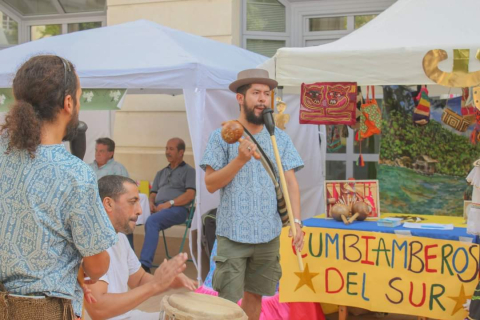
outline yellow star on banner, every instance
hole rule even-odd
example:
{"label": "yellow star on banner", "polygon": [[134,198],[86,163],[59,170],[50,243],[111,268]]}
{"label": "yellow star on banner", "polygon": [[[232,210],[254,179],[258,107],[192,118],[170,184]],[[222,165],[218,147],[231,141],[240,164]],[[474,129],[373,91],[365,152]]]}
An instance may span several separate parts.
{"label": "yellow star on banner", "polygon": [[458,297],[448,297],[456,302],[456,304],[453,310],[451,315],[453,315],[458,311],[462,309],[463,309],[463,304],[465,304],[467,300],[472,298],[472,295],[466,296],[463,284],[462,284],[459,295]]}
{"label": "yellow star on banner", "polygon": [[295,272],[296,276],[298,276],[300,280],[299,281],[294,291],[296,291],[304,285],[306,285],[315,293],[316,293],[312,282],[312,279],[320,273],[310,273],[309,271],[308,262],[303,272]]}

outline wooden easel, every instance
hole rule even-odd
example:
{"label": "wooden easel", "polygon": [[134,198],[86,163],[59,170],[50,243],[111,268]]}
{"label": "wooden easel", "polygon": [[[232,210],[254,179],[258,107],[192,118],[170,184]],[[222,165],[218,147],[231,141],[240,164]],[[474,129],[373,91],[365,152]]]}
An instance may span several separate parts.
{"label": "wooden easel", "polygon": [[338,306],[338,310],[339,318],[337,319],[342,320],[347,320],[348,318],[348,307],[344,306]]}

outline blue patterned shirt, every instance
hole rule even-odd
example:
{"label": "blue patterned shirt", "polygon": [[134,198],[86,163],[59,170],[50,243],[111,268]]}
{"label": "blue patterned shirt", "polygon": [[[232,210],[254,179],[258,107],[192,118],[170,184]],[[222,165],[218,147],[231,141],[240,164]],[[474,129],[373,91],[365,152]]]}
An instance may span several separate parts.
{"label": "blue patterned shirt", "polygon": [[[216,234],[228,238],[233,241],[244,243],[266,243],[280,235],[282,225],[280,217],[277,211],[277,202],[274,184],[260,162],[253,158],[243,166],[230,183],[220,190],[220,204],[217,211],[217,221]],[[221,169],[238,156],[238,143],[228,145],[221,137],[221,130],[220,128],[211,133],[200,167],[204,170],[209,166],[216,170]],[[292,169],[299,170],[304,166],[303,162],[288,135],[280,129],[275,128],[275,135],[284,172]],[[277,171],[273,147],[270,136],[265,126],[262,131],[254,136],[274,166]]]}
{"label": "blue patterned shirt", "polygon": [[98,165],[96,161],[92,162],[90,166],[95,173],[97,177],[97,181],[98,180],[104,176],[109,175],[118,175],[126,177],[129,177],[128,171],[126,169],[122,164],[118,162],[113,159],[110,159],[106,164],[100,167],[98,167]]}
{"label": "blue patterned shirt", "polygon": [[26,152],[16,150],[6,155],[7,139],[3,136],[0,141],[0,280],[9,292],[22,295],[34,294],[65,298],[72,300],[75,313],[80,316],[83,299],[83,293],[77,281],[78,268],[82,258],[100,253],[113,245],[117,242],[117,236],[105,211],[99,196],[96,176],[89,166],[66,150],[63,144],[55,145],[40,145],[37,149],[35,158],[31,159]]}

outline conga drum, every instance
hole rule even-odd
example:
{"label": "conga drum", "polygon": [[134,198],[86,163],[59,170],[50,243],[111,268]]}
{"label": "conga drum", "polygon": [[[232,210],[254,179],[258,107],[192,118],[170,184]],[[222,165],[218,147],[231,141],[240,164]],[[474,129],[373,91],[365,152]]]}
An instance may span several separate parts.
{"label": "conga drum", "polygon": [[209,295],[188,292],[186,293],[181,293],[168,295],[163,298],[161,303],[160,316],[159,320],[226,320],[248,320],[248,318],[243,310],[237,304],[225,299]]}

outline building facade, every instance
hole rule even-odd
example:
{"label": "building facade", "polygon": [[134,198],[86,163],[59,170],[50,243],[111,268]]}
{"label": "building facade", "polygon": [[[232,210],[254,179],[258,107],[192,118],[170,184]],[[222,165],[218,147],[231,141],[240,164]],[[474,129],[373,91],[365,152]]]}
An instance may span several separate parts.
{"label": "building facade", "polygon": [[[396,0],[320,0],[316,1],[286,0],[0,0],[0,49],[50,36],[56,35],[143,19],[149,20],[172,28],[237,46],[271,57],[279,47],[301,47],[319,45],[334,41],[359,28],[394,3]],[[125,165],[133,178],[139,180],[152,180],[156,172],[167,164],[165,157],[166,142],[172,137],[181,137],[186,141],[185,161],[194,166],[194,162],[183,96],[148,95],[127,95],[122,110],[112,115],[115,119],[111,134],[117,144],[116,159]],[[346,169],[356,156],[352,133],[342,148],[327,155],[327,171],[344,169],[345,175],[354,169]]]}

